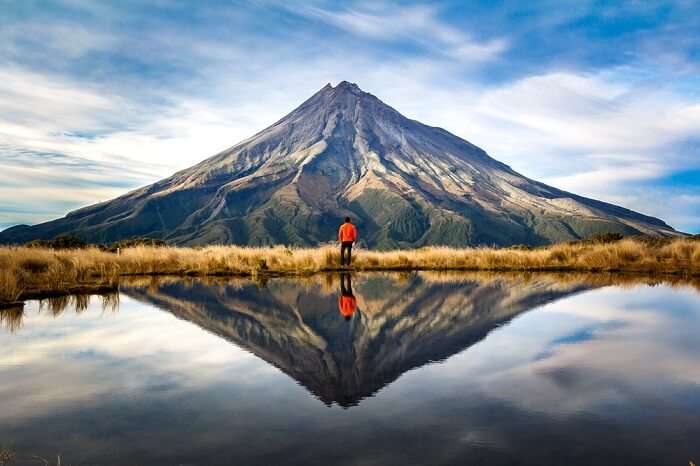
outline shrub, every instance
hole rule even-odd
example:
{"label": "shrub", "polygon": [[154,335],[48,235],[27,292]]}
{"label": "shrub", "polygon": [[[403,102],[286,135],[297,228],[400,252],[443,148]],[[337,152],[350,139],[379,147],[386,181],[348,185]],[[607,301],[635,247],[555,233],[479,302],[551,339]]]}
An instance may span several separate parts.
{"label": "shrub", "polygon": [[123,240],[111,243],[107,246],[100,248],[103,250],[109,252],[115,252],[119,249],[123,250],[123,249],[146,246],[144,247],[164,247],[168,245],[164,240],[149,238],[135,238],[133,239]]}
{"label": "shrub", "polygon": [[589,241],[595,243],[600,243],[602,244],[607,243],[611,243],[619,241],[623,239],[624,235],[620,233],[612,232],[605,233],[599,233],[589,237]]}
{"label": "shrub", "polygon": [[652,248],[660,248],[669,244],[673,242],[674,238],[665,237],[661,237],[645,235],[640,235],[638,236],[634,236],[634,240],[645,245],[646,246]]}
{"label": "shrub", "polygon": [[46,240],[33,240],[24,244],[25,247],[32,248],[45,248],[47,249],[51,247],[50,245],[50,241]]}
{"label": "shrub", "polygon": [[626,242],[621,242],[616,250],[619,258],[623,263],[631,263],[639,260],[642,256],[641,249],[642,249],[638,243],[630,241],[624,241]]}
{"label": "shrub", "polygon": [[52,240],[52,249],[83,249],[88,247],[88,243],[76,236],[70,235],[60,235]]}
{"label": "shrub", "polygon": [[51,240],[34,240],[25,244],[26,247],[35,248],[44,248],[60,250],[67,249],[84,249],[89,246],[87,242],[76,236],[70,235],[60,235]]}
{"label": "shrub", "polygon": [[30,273],[42,273],[47,271],[49,267],[49,262],[42,258],[25,258],[19,262],[19,267],[24,270]]}
{"label": "shrub", "polygon": [[521,250],[526,251],[534,249],[531,246],[523,244],[516,244],[511,246],[510,245],[509,249],[516,250]]}
{"label": "shrub", "polygon": [[560,249],[556,249],[558,250],[551,251],[548,258],[551,262],[552,261],[559,263],[563,262],[567,259],[567,255],[566,252]]}

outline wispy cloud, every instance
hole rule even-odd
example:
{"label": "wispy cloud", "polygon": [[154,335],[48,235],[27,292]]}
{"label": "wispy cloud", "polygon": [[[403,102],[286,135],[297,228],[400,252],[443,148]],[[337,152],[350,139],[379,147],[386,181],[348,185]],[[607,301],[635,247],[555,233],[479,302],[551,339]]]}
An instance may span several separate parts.
{"label": "wispy cloud", "polygon": [[619,73],[614,71],[593,75],[560,72],[529,77],[488,92],[480,103],[482,112],[531,129],[549,140],[553,138],[557,146],[593,151],[640,151],[658,147],[695,136],[700,132],[700,99],[678,94],[667,86],[660,85],[646,86],[644,82],[637,84],[624,79]]}
{"label": "wispy cloud", "polygon": [[406,41],[418,44],[434,53],[444,54],[453,58],[470,62],[476,62],[494,59],[507,49],[509,43],[505,37],[498,37],[478,42],[470,35],[440,20],[437,7],[422,5],[405,7],[383,2],[370,2],[340,11],[335,11],[320,7],[312,6],[300,9],[302,13],[357,35],[384,41]]}

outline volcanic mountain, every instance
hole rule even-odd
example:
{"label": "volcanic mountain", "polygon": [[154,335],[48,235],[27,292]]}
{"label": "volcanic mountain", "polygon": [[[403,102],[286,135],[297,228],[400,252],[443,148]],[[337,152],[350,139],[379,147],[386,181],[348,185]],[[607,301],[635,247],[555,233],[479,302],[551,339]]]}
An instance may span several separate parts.
{"label": "volcanic mountain", "polygon": [[532,180],[488,156],[484,150],[440,128],[428,126],[404,116],[354,84],[343,81],[335,87],[327,85],[278,122],[239,144],[165,179],[112,200],[76,210],[59,219],[34,226],[16,226],[0,233],[0,243],[16,243],[36,239],[49,239],[61,234],[74,234],[94,243],[139,237],[159,238],[180,246],[212,243],[316,245],[334,239],[340,219],[348,214],[358,225],[362,243],[369,247],[388,248],[442,244],[458,246],[484,244],[506,245],[523,244],[536,245],[581,238],[604,232],[665,236],[679,234],[662,221],[618,206],[572,194]]}

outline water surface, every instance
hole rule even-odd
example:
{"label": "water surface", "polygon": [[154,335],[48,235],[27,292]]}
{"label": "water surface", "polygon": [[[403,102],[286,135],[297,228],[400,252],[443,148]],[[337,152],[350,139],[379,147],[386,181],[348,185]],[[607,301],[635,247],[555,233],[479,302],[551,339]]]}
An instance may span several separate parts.
{"label": "water surface", "polygon": [[65,298],[29,303],[22,312],[4,311],[0,318],[0,446],[17,453],[17,464],[32,464],[31,455],[55,460],[60,453],[63,464],[322,465],[486,464],[554,465],[623,464],[686,465],[700,458],[700,294],[692,284],[662,284],[644,279],[613,280],[594,276],[420,274],[364,274],[341,280],[337,274],[303,280],[277,279],[262,283],[240,280],[138,280],[122,286],[119,296]]}

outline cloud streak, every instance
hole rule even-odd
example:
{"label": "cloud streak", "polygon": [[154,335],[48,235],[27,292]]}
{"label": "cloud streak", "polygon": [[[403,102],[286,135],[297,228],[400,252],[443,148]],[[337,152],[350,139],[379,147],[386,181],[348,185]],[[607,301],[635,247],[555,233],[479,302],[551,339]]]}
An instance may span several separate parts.
{"label": "cloud streak", "polygon": [[438,8],[422,5],[406,7],[380,2],[372,2],[342,11],[335,11],[313,6],[301,9],[301,13],[357,35],[384,41],[408,41],[419,45],[433,52],[467,62],[477,62],[495,59],[508,48],[508,41],[503,36],[482,41],[476,41],[468,34],[439,20]]}

